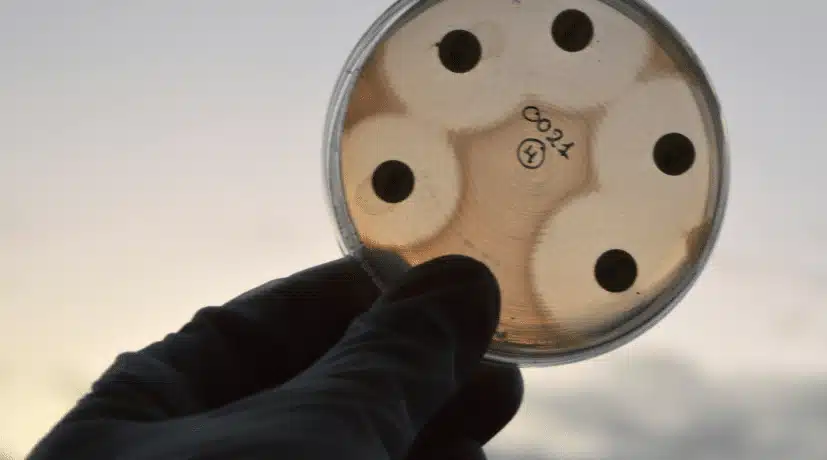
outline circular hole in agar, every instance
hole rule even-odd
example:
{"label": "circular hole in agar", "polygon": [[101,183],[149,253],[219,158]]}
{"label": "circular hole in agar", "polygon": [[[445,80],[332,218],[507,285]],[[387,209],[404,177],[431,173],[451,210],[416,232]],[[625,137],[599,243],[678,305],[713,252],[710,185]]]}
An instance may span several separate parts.
{"label": "circular hole in agar", "polygon": [[579,10],[573,9],[568,9],[557,15],[552,24],[551,31],[552,37],[556,45],[565,51],[570,52],[579,52],[586,48],[592,41],[594,34],[594,29],[592,21],[586,14]]}
{"label": "circular hole in agar", "polygon": [[600,286],[607,291],[614,293],[620,293],[626,291],[634,285],[638,274],[638,270],[636,262],[632,255],[625,251],[618,249],[613,249],[603,253],[598,259],[595,265],[594,271],[595,279]]}
{"label": "circular hole in agar", "polygon": [[482,47],[480,42],[474,34],[468,31],[459,29],[448,32],[438,44],[439,58],[443,66],[450,71],[456,73],[465,73],[470,71],[480,62],[482,55]]}
{"label": "circular hole in agar", "polygon": [[672,176],[682,175],[690,169],[694,163],[695,159],[695,149],[691,140],[682,134],[678,133],[670,133],[661,137],[656,143],[653,150],[654,161],[659,170],[665,174]]}
{"label": "circular hole in agar", "polygon": [[413,172],[407,164],[397,160],[388,160],[379,165],[375,170],[372,176],[372,186],[375,194],[385,202],[394,204],[402,202],[410,196],[414,188],[415,179]]}

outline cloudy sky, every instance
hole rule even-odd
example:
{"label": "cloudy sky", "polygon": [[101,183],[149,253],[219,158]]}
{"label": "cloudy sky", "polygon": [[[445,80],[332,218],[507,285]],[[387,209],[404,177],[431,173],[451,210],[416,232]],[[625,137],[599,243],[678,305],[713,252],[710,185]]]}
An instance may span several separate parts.
{"label": "cloudy sky", "polygon": [[[0,408],[0,447],[20,458],[119,352],[140,347],[181,326],[199,306],[220,303],[259,283],[339,256],[321,185],[320,134],[330,91],[351,46],[391,1],[157,0],[110,2],[99,0],[0,0],[0,277]],[[705,63],[722,99],[731,138],[733,177],[730,211],[715,256],[694,291],[662,324],[624,349],[584,364],[528,371],[526,408],[490,448],[495,456],[522,455],[525,459],[608,460],[825,458],[818,434],[827,431],[827,265],[827,221],[821,196],[827,191],[821,173],[827,149],[824,131],[827,71],[819,36],[826,7],[808,0],[787,0],[781,10],[773,2],[653,0],[653,4],[681,30]]]}

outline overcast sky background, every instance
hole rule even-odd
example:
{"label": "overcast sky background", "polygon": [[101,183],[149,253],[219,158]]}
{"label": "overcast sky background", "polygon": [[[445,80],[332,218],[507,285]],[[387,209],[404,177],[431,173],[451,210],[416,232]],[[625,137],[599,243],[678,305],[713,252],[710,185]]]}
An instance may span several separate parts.
{"label": "overcast sky background", "polygon": [[[321,130],[330,91],[350,48],[391,0],[346,2],[327,0],[147,0],[124,2],[97,0],[0,0],[0,325],[0,448],[20,458],[120,351],[139,348],[178,328],[201,306],[220,303],[257,284],[340,256],[325,205],[321,175]],[[527,460],[806,459],[827,458],[822,436],[827,430],[827,219],[824,214],[827,91],[821,32],[827,6],[807,0],[787,0],[780,9],[775,2],[653,0],[653,5],[677,26],[702,58],[718,90],[729,123],[733,176],[729,213],[717,251],[699,283],[677,310],[652,331],[623,349],[587,363],[526,372],[528,395],[521,415],[491,446],[492,455],[507,458],[518,454]]]}

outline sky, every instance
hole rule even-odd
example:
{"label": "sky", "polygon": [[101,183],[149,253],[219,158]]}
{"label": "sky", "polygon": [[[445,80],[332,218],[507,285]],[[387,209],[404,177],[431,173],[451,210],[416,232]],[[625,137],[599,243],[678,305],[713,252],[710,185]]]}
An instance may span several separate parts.
{"label": "sky", "polygon": [[[200,0],[145,0],[140,2],[0,0],[0,325],[6,326],[0,341],[0,446],[19,460],[120,352],[139,348],[180,327],[201,306],[219,304],[256,285],[340,256],[322,185],[321,132],[331,90],[351,47],[391,0],[330,1]],[[677,27],[700,56],[718,92],[727,121],[732,163],[731,197],[724,229],[710,264],[687,298],[662,323],[626,347],[586,363],[526,371],[527,399],[515,422],[490,446],[493,458],[596,460],[813,458],[827,456],[814,433],[827,429],[827,270],[827,225],[822,198],[827,189],[821,175],[827,143],[823,133],[827,72],[818,32],[827,7],[808,0],[788,0],[781,9],[771,2],[653,0],[652,4]]]}

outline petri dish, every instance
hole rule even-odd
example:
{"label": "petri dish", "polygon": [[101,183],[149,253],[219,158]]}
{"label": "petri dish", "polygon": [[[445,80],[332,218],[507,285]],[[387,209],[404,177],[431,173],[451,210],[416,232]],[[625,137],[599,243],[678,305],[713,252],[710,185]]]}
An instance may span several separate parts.
{"label": "petri dish", "polygon": [[486,358],[529,366],[559,365],[598,356],[629,342],[662,319],[686,294],[706,265],[721,227],[725,211],[729,173],[725,131],[718,99],[698,57],[671,24],[646,3],[634,0],[398,0],[370,27],[352,51],[335,86],[328,111],[323,148],[327,193],[342,252],[359,257],[381,288],[390,285],[409,268],[445,254],[465,254],[486,263],[496,275],[502,295],[502,318]]}

